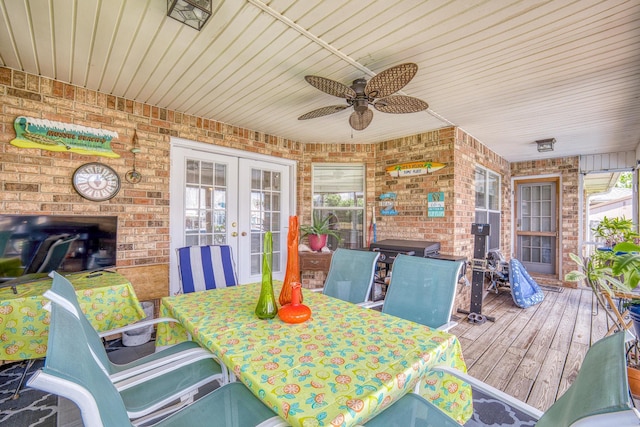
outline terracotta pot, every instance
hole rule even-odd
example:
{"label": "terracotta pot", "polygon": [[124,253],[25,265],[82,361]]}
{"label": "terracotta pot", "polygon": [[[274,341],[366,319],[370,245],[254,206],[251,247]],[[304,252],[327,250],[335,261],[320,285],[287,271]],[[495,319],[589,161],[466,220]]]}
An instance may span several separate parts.
{"label": "terracotta pot", "polygon": [[631,390],[631,394],[635,397],[640,397],[640,369],[635,368],[628,366],[627,368],[627,372],[630,390]]}
{"label": "terracotta pot", "polygon": [[309,234],[308,237],[309,247],[314,251],[319,251],[326,245],[327,239],[328,236],[326,234],[322,235]]}

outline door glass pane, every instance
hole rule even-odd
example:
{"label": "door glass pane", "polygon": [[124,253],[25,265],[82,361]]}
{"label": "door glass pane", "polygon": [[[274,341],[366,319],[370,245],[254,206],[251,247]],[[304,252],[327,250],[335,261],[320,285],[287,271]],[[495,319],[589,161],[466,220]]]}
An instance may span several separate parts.
{"label": "door glass pane", "polygon": [[274,272],[279,271],[282,250],[280,243],[282,199],[280,192],[280,174],[272,171],[252,168],[251,173],[251,203],[250,208],[251,228],[250,233],[251,271],[252,275],[260,274],[264,239],[264,234],[268,231],[272,231],[273,245],[273,256],[272,260]]}
{"label": "door glass pane", "polygon": [[[185,242],[187,246],[198,245],[226,244],[226,228],[227,216],[226,197],[228,189],[225,185],[226,181],[226,165],[192,159],[186,159],[186,180],[187,184],[184,192],[185,220]],[[214,188],[214,180],[216,185]]]}

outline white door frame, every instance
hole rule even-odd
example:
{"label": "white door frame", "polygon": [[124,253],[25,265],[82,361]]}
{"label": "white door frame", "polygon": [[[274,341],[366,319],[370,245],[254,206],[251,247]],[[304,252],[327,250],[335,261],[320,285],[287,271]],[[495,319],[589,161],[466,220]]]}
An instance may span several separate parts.
{"label": "white door frame", "polygon": [[[289,211],[293,215],[297,211],[296,188],[297,162],[293,160],[219,146],[210,144],[172,137],[170,143],[171,153],[176,148],[184,148],[208,153],[259,161],[286,166],[289,170]],[[179,283],[176,254],[175,250],[178,246],[182,235],[184,226],[178,218],[182,218],[183,212],[179,211],[182,205],[182,188],[177,188],[182,179],[178,180],[173,174],[177,170],[182,170],[182,167],[178,167],[174,164],[175,156],[170,154],[170,222],[169,226],[170,238],[170,295],[177,293],[179,289]],[[286,244],[282,252],[286,261]]]}

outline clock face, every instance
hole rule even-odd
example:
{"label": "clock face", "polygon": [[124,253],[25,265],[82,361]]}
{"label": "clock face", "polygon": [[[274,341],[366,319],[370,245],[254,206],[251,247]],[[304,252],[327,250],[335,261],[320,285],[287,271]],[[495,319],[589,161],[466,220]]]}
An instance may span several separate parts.
{"label": "clock face", "polygon": [[88,163],[81,166],[73,173],[73,185],[75,190],[83,197],[89,200],[96,201],[102,201],[111,199],[117,194],[120,188],[120,179],[117,173],[110,167],[97,162],[95,163]]}

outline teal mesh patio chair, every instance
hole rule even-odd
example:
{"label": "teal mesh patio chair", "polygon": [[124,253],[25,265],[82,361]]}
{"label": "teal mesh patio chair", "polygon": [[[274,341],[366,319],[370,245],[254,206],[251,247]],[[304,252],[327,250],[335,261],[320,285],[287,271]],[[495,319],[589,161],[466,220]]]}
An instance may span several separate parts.
{"label": "teal mesh patio chair", "polygon": [[369,301],[376,268],[376,264],[380,253],[369,251],[338,248],[332,255],[330,267],[323,288],[312,290],[315,292],[321,292],[326,295],[357,304]]}
{"label": "teal mesh patio chair", "polygon": [[384,301],[367,304],[366,307],[372,308],[382,304],[382,312],[422,324],[438,330],[448,330],[458,323],[450,321],[451,318],[457,285],[463,266],[463,261],[454,261],[419,257],[399,254],[393,263],[391,278]]}
{"label": "teal mesh patio chair", "polygon": [[364,424],[367,427],[461,427],[456,421],[447,415],[434,405],[415,392],[409,392],[382,412]]}
{"label": "teal mesh patio chair", "polygon": [[435,370],[452,374],[462,379],[478,390],[502,402],[508,407],[519,410],[536,420],[536,427],[579,427],[599,427],[640,426],[640,414],[633,406],[629,391],[625,351],[625,332],[619,332],[601,339],[590,347],[586,354],[579,372],[572,384],[559,399],[543,412],[467,374],[446,366],[437,366]]}
{"label": "teal mesh patio chair", "polygon": [[[125,364],[115,364],[110,361],[102,343],[101,336],[111,335],[165,321],[176,321],[170,318],[159,318],[141,322],[98,334],[82,312],[78,303],[74,288],[68,280],[54,271],[52,288],[44,293],[45,297],[51,300],[53,304],[71,313],[76,322],[73,326],[87,338],[85,344],[100,367],[108,376],[122,395],[130,418],[139,418],[151,413],[158,415],[158,408],[174,402],[165,412],[170,412],[190,402],[199,388],[213,381],[223,384],[228,383],[228,374],[213,354],[192,341],[183,342]],[[164,382],[171,379],[176,386],[167,388],[148,386],[158,381]]]}
{"label": "teal mesh patio chair", "polygon": [[[85,342],[88,338],[72,313],[53,303],[51,307],[51,319],[47,353],[44,367],[36,372],[27,382],[30,387],[61,396],[73,401],[79,408],[85,427],[120,427],[133,425],[127,413],[126,400],[97,363]],[[232,383],[223,386],[154,424],[159,427],[170,426],[203,426],[236,427],[278,425],[286,424],[261,402],[241,383]],[[153,381],[142,384],[137,388],[138,400],[156,393],[158,389],[176,389],[182,386],[182,379],[171,374],[163,373]]]}

